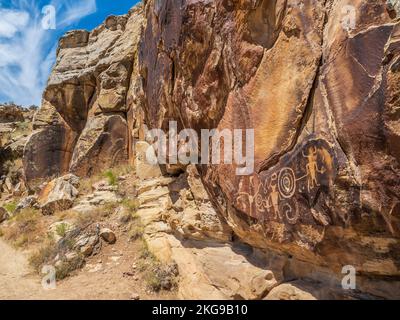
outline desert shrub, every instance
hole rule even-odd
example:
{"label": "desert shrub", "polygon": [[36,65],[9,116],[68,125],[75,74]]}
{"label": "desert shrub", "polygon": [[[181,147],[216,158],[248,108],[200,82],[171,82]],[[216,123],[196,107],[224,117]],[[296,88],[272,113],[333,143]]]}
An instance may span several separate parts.
{"label": "desert shrub", "polygon": [[15,212],[17,205],[18,204],[14,201],[15,202],[10,202],[4,205],[4,207],[8,212],[13,213]]}
{"label": "desert shrub", "polygon": [[174,290],[177,286],[177,277],[179,273],[178,269],[176,264],[165,264],[160,262],[149,250],[147,244],[143,239],[143,244],[140,253],[140,258],[138,262],[138,270],[144,273],[144,279],[149,289],[153,291],[157,292],[161,290]]}
{"label": "desert shrub", "polygon": [[36,251],[30,256],[29,261],[30,265],[38,272],[40,272],[43,265],[47,264],[55,258],[57,254],[57,247],[55,243],[56,242],[50,241],[44,245]]}
{"label": "desert shrub", "polygon": [[89,211],[91,212],[87,212],[77,215],[75,222],[75,225],[80,229],[84,229],[86,228],[93,223],[97,221],[98,221],[98,212],[96,211]]}
{"label": "desert shrub", "polygon": [[112,169],[113,173],[118,177],[134,173],[135,169],[134,166],[127,164],[122,164],[124,165],[119,165],[113,168]]}
{"label": "desert shrub", "polygon": [[[49,241],[43,246],[38,250],[32,254],[29,260],[30,264],[36,272],[40,273],[43,266],[46,265],[52,264],[57,255],[61,255],[66,249],[71,250],[73,245],[70,245],[66,242],[61,245],[56,243],[53,241]],[[76,257],[72,259],[68,260],[61,260],[61,263],[55,267],[56,271],[56,278],[59,280],[65,279],[67,277],[74,271],[79,269],[83,267],[84,263],[84,258],[82,254],[77,253]]]}
{"label": "desert shrub", "polygon": [[112,170],[108,170],[104,173],[104,177],[107,179],[108,184],[112,186],[116,186],[118,181],[118,179],[117,177]]}
{"label": "desert shrub", "polygon": [[133,223],[132,223],[129,229],[128,233],[129,239],[134,240],[141,239],[143,236],[144,232],[144,228],[141,224]]}
{"label": "desert shrub", "polygon": [[70,260],[61,262],[61,265],[56,267],[56,278],[59,280],[65,279],[67,277],[74,271],[82,268],[84,264],[85,261],[83,255],[79,254],[76,257]]}
{"label": "desert shrub", "polygon": [[122,212],[119,219],[122,223],[126,224],[132,221],[134,221],[138,220],[137,209],[138,211],[139,204],[137,200],[133,199],[126,198],[121,202],[121,206]]}
{"label": "desert shrub", "polygon": [[77,227],[81,229],[83,229],[92,224],[103,220],[111,216],[119,206],[119,203],[107,203],[103,205],[98,207],[91,211],[79,214],[76,214],[76,219],[75,217]]}
{"label": "desert shrub", "polygon": [[176,264],[164,264],[157,262],[154,264],[149,266],[144,276],[146,283],[150,290],[157,292],[161,290],[171,290],[175,289],[177,285],[177,281],[178,271]]}
{"label": "desert shrub", "polygon": [[57,235],[61,237],[65,237],[66,234],[68,230],[68,225],[66,223],[62,223],[56,226],[56,230],[55,230]]}
{"label": "desert shrub", "polygon": [[106,203],[101,207],[101,211],[100,213],[102,217],[108,217],[115,213],[116,209],[118,208],[119,204],[118,202],[108,202],[110,203]]}
{"label": "desert shrub", "polygon": [[134,199],[126,198],[122,200],[121,204],[126,208],[132,213],[134,213],[138,210],[139,206],[139,203],[137,199]]}

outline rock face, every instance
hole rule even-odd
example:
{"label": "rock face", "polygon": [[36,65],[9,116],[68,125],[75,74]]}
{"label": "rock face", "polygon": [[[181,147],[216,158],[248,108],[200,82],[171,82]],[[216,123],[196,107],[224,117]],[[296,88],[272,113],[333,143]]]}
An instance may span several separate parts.
{"label": "rock face", "polygon": [[139,5],[124,16],[111,16],[100,26],[91,32],[79,30],[67,33],[60,41],[56,63],[43,96],[42,106],[35,118],[34,131],[25,149],[24,165],[27,181],[70,172],[81,175],[87,175],[119,163],[127,161],[129,140],[128,134],[127,117],[129,102],[128,88],[137,63],[136,59],[137,45],[144,20],[142,9]]}
{"label": "rock face", "polygon": [[0,123],[6,123],[23,122],[25,119],[23,110],[21,107],[14,105],[0,105]]}
{"label": "rock face", "polygon": [[28,135],[31,130],[31,123],[33,115],[36,111],[36,107],[25,108],[12,104],[5,105],[0,105],[0,198],[5,194],[12,195],[10,194],[18,195],[25,191],[24,186],[22,164],[22,158],[24,150],[24,147],[28,139]]}
{"label": "rock face", "polygon": [[255,173],[248,176],[237,176],[236,165],[201,166],[201,174],[207,190],[237,235],[251,245],[261,248],[274,248],[322,268],[328,267],[339,278],[343,265],[353,265],[363,280],[359,281],[360,290],[367,289],[376,296],[393,294],[400,283],[393,280],[385,292],[370,289],[387,276],[396,278],[399,274],[399,259],[396,253],[399,247],[399,167],[398,92],[399,24],[386,1],[299,1],[276,1],[209,1],[147,1],[147,24],[141,45],[140,63],[144,86],[144,109],[151,127],[168,128],[167,119],[177,119],[181,128],[232,130],[239,128],[254,129]]}
{"label": "rock face", "polygon": [[9,215],[7,211],[7,210],[2,207],[0,207],[0,223],[4,222],[8,217]]}
{"label": "rock face", "polygon": [[[217,234],[218,241],[228,241],[232,230],[236,238],[264,252],[278,253],[285,279],[307,279],[340,287],[343,266],[352,265],[357,272],[357,290],[371,297],[399,297],[400,199],[400,134],[399,117],[400,25],[397,19],[398,1],[318,0],[200,1],[147,0],[124,17],[111,17],[101,26],[90,33],[83,31],[71,32],[61,39],[56,64],[43,97],[42,107],[35,118],[34,131],[25,148],[25,174],[28,181],[69,171],[79,175],[89,175],[103,168],[135,158],[133,142],[144,139],[142,125],[168,130],[169,120],[177,120],[179,129],[190,128],[199,133],[201,129],[254,129],[254,172],[249,175],[237,175],[238,164],[200,165],[195,176],[203,182],[205,191],[194,192],[196,207],[185,206],[185,195],[180,195],[180,200],[169,204],[167,196],[174,186],[167,183],[156,186],[142,185],[140,213],[152,221],[151,227],[168,234],[174,232],[198,241]],[[143,178],[161,176],[161,171],[141,164]],[[154,249],[167,247],[164,237],[148,237]],[[302,297],[301,289],[291,285],[289,297]],[[240,295],[247,298],[262,298],[263,293]],[[155,199],[160,201],[158,208],[145,206]],[[139,142],[138,149],[142,162],[144,142]],[[271,296],[281,298],[278,287]],[[194,174],[187,171],[187,184]],[[162,254],[175,255],[167,249]],[[172,207],[173,213],[165,216]]]}

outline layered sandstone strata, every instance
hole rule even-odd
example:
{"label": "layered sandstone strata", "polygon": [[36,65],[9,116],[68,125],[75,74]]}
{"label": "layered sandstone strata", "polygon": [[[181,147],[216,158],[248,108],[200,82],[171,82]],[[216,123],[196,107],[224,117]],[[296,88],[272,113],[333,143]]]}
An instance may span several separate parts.
{"label": "layered sandstone strata", "polygon": [[43,96],[42,106],[34,121],[34,131],[26,147],[24,161],[26,177],[28,181],[60,174],[70,171],[80,175],[88,175],[117,164],[126,162],[128,158],[128,125],[129,99],[128,90],[130,86],[132,73],[135,74],[137,50],[144,18],[141,6],[137,6],[124,16],[111,16],[100,26],[91,32],[80,30],[70,32],[60,39],[56,64],[52,72]]}

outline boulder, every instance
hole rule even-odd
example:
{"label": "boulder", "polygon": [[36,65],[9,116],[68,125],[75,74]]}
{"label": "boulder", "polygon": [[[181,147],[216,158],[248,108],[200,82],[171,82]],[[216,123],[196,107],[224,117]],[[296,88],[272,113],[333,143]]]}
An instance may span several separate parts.
{"label": "boulder", "polygon": [[75,245],[75,249],[76,249],[82,254],[86,257],[97,253],[101,244],[99,236],[95,234],[83,234],[77,238]]}
{"label": "boulder", "polygon": [[272,289],[269,293],[263,300],[317,300],[317,298],[313,295],[312,290],[309,286],[305,288],[303,283],[300,281],[292,283],[285,283],[278,286]]}
{"label": "boulder", "polygon": [[18,212],[24,209],[28,208],[32,208],[39,209],[40,207],[38,203],[37,202],[38,199],[37,196],[33,195],[31,196],[26,197],[22,199],[21,199],[17,205],[16,210],[16,212]]}
{"label": "boulder", "polygon": [[59,221],[57,222],[56,222],[51,225],[50,226],[48,230],[48,235],[57,242],[66,236],[69,232],[73,231],[75,227],[74,224],[68,221]]}
{"label": "boulder", "polygon": [[157,158],[154,150],[151,145],[144,141],[136,142],[135,149],[135,154],[136,156],[135,161],[136,173],[139,179],[143,180],[162,177],[162,173],[159,165],[157,162]]}
{"label": "boulder", "polygon": [[115,233],[111,230],[107,228],[104,228],[100,230],[100,234],[99,234],[101,238],[105,241],[110,244],[114,244],[116,241],[116,237]]}
{"label": "boulder", "polygon": [[79,185],[79,178],[69,173],[68,175],[55,179],[48,183],[40,193],[38,197],[38,202],[42,211],[46,215],[50,215],[55,213],[55,211],[62,211],[70,209],[79,193],[77,189]]}
{"label": "boulder", "polygon": [[22,158],[25,145],[28,140],[28,136],[27,135],[23,135],[16,138],[11,141],[3,148],[5,153],[6,151],[9,155],[9,156],[15,159],[18,158]]}
{"label": "boulder", "polygon": [[95,209],[100,206],[107,204],[121,202],[122,198],[113,191],[96,191],[93,193],[85,196],[81,198],[73,208],[74,211],[80,212],[85,213],[83,212],[88,212]]}

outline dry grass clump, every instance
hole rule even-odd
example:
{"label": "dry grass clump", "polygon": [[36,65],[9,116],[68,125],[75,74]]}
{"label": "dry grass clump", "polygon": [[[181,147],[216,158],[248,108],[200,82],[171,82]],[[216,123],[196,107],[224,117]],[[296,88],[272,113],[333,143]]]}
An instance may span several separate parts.
{"label": "dry grass clump", "polygon": [[81,269],[84,265],[85,261],[83,255],[79,254],[77,256],[72,259],[67,261],[63,261],[60,265],[61,266],[56,266],[56,277],[59,281],[60,280],[64,279],[69,276],[73,271]]}
{"label": "dry grass clump", "polygon": [[96,222],[99,222],[104,220],[110,217],[115,212],[119,205],[119,203],[107,203],[103,205],[96,208],[95,209],[88,212],[82,213],[77,213],[75,214],[76,226],[79,228],[84,229],[88,226]]}
{"label": "dry grass clump", "polygon": [[40,243],[43,239],[43,234],[45,234],[46,227],[43,219],[43,215],[37,210],[30,208],[28,208],[23,210],[19,213],[10,219],[7,227],[2,229],[3,236],[6,240],[11,242],[15,247],[26,247],[36,243]]}
{"label": "dry grass clump", "polygon": [[52,240],[48,240],[43,246],[36,251],[30,256],[29,261],[30,265],[38,272],[40,272],[42,267],[42,266],[47,264],[56,257],[57,253],[57,248],[55,242]]}
{"label": "dry grass clump", "polygon": [[81,179],[80,183],[79,190],[81,194],[90,194],[93,190],[92,186],[97,182],[105,178],[110,186],[114,186],[118,185],[119,177],[134,173],[134,168],[130,165],[120,165],[109,169],[101,173],[96,174],[90,177],[83,179]]}
{"label": "dry grass clump", "polygon": [[128,231],[128,235],[130,240],[135,240],[142,239],[142,238],[144,234],[144,227],[138,222],[134,221],[130,226]]}
{"label": "dry grass clump", "polygon": [[[31,266],[39,273],[40,273],[43,266],[52,264],[57,256],[61,257],[67,251],[71,251],[74,245],[74,241],[71,239],[64,239],[65,241],[60,242],[56,243],[52,240],[48,240],[44,245],[35,252],[31,256],[29,260]],[[74,271],[79,269],[83,267],[85,261],[83,255],[77,252],[76,251],[76,255],[70,259],[61,259],[59,263],[57,263],[55,267],[56,271],[56,279],[60,280],[64,279],[70,275]]]}
{"label": "dry grass clump", "polygon": [[158,292],[162,290],[168,290],[168,291],[176,289],[177,285],[177,276],[180,275],[176,264],[165,264],[160,262],[149,250],[145,241],[143,239],[142,243],[143,243],[141,250],[140,258],[138,264],[138,268],[140,272],[143,272],[144,279],[149,289],[155,292]]}

